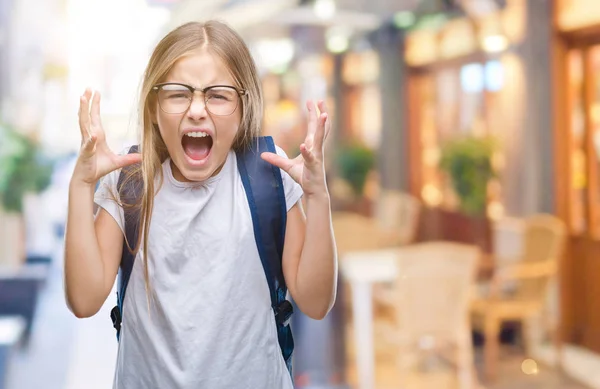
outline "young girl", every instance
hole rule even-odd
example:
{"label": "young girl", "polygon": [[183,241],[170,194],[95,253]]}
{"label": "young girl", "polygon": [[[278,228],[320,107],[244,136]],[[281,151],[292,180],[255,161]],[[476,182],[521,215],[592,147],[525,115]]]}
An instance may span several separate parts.
{"label": "young girl", "polygon": [[[265,389],[292,388],[292,381],[279,347],[268,287],[256,246],[248,203],[236,164],[235,154],[259,134],[264,106],[257,69],[243,40],[226,25],[216,22],[185,24],[166,35],[154,50],[145,71],[140,99],[142,136],[141,154],[116,155],[108,148],[100,119],[100,94],[86,90],[80,101],[79,119],[83,143],[70,184],[68,220],[65,245],[65,288],[69,307],[78,318],[93,316],[101,308],[114,285],[124,245],[124,205],[118,199],[117,182],[121,168],[140,162],[144,185],[140,206],[141,243],[127,242],[133,247],[139,247],[126,294],[114,384],[114,388],[198,388],[221,389],[242,388]],[[331,219],[330,198],[326,187],[323,142],[331,126],[325,105],[308,102],[309,121],[306,139],[297,158],[289,160],[282,151],[262,154],[262,158],[281,169],[287,206],[287,219],[282,271],[289,291],[298,308],[311,318],[322,319],[335,302],[337,262]],[[300,200],[304,194],[306,207],[306,216]],[[94,218],[94,203],[100,208]],[[94,187],[101,180],[94,196]]]}

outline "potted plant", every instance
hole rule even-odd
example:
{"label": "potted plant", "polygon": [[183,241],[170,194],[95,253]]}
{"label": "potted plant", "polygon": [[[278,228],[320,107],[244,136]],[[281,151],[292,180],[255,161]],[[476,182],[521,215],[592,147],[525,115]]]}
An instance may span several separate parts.
{"label": "potted plant", "polygon": [[436,235],[439,238],[478,245],[484,252],[492,252],[492,232],[491,221],[487,218],[488,186],[491,180],[497,176],[492,160],[497,148],[495,139],[488,137],[470,136],[453,139],[442,146],[439,168],[445,173],[458,200],[458,212],[441,208],[434,211],[437,216]]}
{"label": "potted plant", "polygon": [[458,198],[460,211],[468,215],[482,217],[486,214],[488,194],[487,190],[489,182],[497,175],[492,163],[492,158],[497,148],[495,139],[488,137],[467,136],[455,139],[443,145],[439,168],[447,174],[453,189]]}
{"label": "potted plant", "polygon": [[369,176],[375,165],[375,154],[370,148],[360,143],[350,143],[340,147],[337,152],[336,159],[336,163],[338,175],[345,183],[349,189],[354,208],[361,213],[368,213],[368,205],[364,195],[365,186]]}
{"label": "potted plant", "polygon": [[0,123],[0,240],[0,262],[13,266],[17,266],[25,260],[25,228],[23,214],[26,195],[40,193],[49,186],[53,169],[53,163],[45,157],[39,144],[30,138],[19,133],[8,125]]}

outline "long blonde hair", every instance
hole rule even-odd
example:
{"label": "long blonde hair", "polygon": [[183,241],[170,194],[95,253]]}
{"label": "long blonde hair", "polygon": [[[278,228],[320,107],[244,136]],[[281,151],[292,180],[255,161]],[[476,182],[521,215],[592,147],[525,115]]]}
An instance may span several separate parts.
{"label": "long blonde hair", "polygon": [[[181,58],[199,49],[206,49],[221,59],[228,69],[237,87],[247,90],[246,94],[241,97],[242,120],[232,148],[237,151],[250,145],[251,140],[260,133],[263,111],[263,98],[261,85],[256,66],[248,48],[241,37],[226,24],[216,21],[208,21],[204,23],[194,22],[183,24],[166,35],[155,48],[145,70],[140,96],[140,111],[142,136],[141,143],[142,163],[133,169],[125,179],[143,179],[143,195],[133,204],[122,205],[136,207],[139,211],[138,242],[125,242],[134,255],[142,246],[144,254],[144,275],[147,293],[150,287],[149,268],[148,237],[155,195],[162,184],[163,178],[161,165],[168,157],[168,151],[157,126],[153,121],[156,99],[152,87],[163,81],[176,62]],[[155,187],[155,180],[158,176],[159,185]]]}

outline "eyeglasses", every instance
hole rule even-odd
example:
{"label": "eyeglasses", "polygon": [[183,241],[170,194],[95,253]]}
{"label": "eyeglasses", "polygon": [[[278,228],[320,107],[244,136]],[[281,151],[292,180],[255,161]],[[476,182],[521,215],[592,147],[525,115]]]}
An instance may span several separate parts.
{"label": "eyeglasses", "polygon": [[227,116],[232,114],[236,110],[239,103],[239,96],[248,95],[246,90],[227,85],[215,85],[204,88],[195,88],[186,84],[176,83],[164,83],[155,85],[152,89],[157,93],[159,106],[162,111],[168,114],[180,114],[186,112],[190,107],[196,91],[200,91],[204,96],[205,107],[210,114],[220,116]]}

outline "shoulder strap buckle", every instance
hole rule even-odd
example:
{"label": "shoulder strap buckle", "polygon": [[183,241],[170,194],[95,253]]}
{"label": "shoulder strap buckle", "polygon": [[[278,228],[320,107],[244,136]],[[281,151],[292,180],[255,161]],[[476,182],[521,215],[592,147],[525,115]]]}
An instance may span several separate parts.
{"label": "shoulder strap buckle", "polygon": [[292,305],[289,300],[284,300],[274,309],[275,313],[275,318],[277,325],[282,326],[286,326],[289,322],[294,310]]}
{"label": "shoulder strap buckle", "polygon": [[110,316],[113,324],[113,327],[118,331],[120,331],[122,318],[120,310],[118,306],[114,306],[110,312]]}

